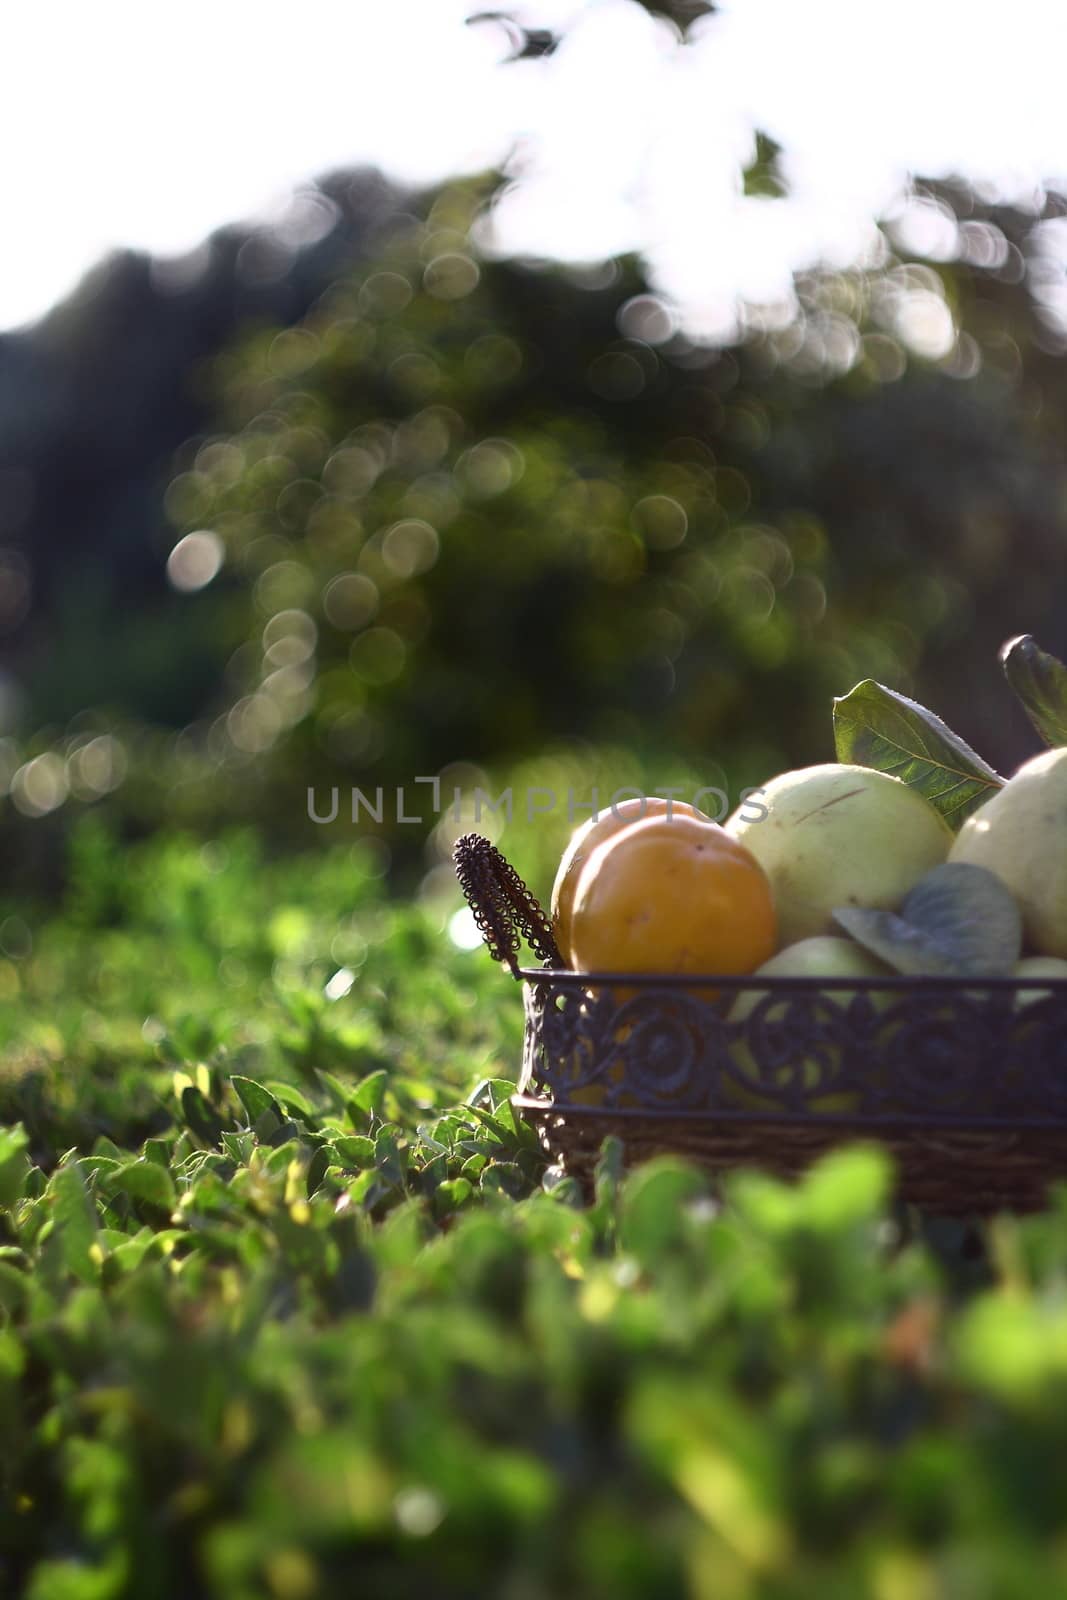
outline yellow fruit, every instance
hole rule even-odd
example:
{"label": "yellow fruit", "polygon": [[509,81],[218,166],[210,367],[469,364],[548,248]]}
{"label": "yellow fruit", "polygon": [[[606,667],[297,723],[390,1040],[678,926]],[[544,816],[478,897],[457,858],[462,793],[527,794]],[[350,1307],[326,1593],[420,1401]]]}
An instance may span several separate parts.
{"label": "yellow fruit", "polygon": [[995,873],[1014,896],[1023,915],[1024,945],[1039,955],[1067,958],[1067,748],[1050,750],[1026,762],[999,792],[966,819],[953,846],[949,859],[980,865]]}
{"label": "yellow fruit", "polygon": [[[812,936],[786,947],[760,967],[754,977],[803,977],[837,979],[895,976],[889,968],[851,939],[832,936]],[[797,1049],[796,1058],[777,1068],[770,1083],[771,1093],[799,1081],[808,1092],[824,1078],[833,1078],[840,1064],[840,1049],[829,1042],[819,1058]],[[725,1099],[748,1109],[764,1109],[774,1104],[758,1087],[759,1071],[747,1042],[734,1045],[736,1076],[724,1074],[722,1083]],[[766,1000],[771,990],[740,992],[730,1012],[730,1022],[745,1023],[760,1004],[766,1003],[766,1023],[785,1026],[794,996],[785,993]],[[857,1109],[860,1096],[852,1092],[804,1098],[807,1108],[827,1113],[848,1113]],[[843,1008],[849,1003],[850,991],[846,988],[827,988],[828,998]],[[887,994],[870,990],[864,992],[878,1008],[887,1004]],[[806,996],[794,997],[804,1003]]]}
{"label": "yellow fruit", "polygon": [[829,763],[785,773],[771,780],[728,819],[725,829],[754,855],[766,872],[773,890],[782,947],[834,930],[832,910],[848,905],[896,911],[913,884],[948,856],[953,837],[950,827],[918,791],[890,775],[856,765]]}
{"label": "yellow fruit", "polygon": [[636,821],[651,817],[668,816],[687,816],[705,822],[711,821],[704,814],[688,803],[655,796],[635,797],[620,801],[597,817],[589,819],[573,833],[559,865],[551,894],[551,920],[556,943],[565,961],[570,962],[571,919],[576,887],[582,868],[595,848]]}
{"label": "yellow fruit", "polygon": [[[1014,967],[1012,976],[1021,979],[1041,979],[1046,978],[1060,980],[1067,979],[1067,960],[1055,957],[1030,957],[1020,960]],[[1036,989],[1019,990],[1015,1001],[1016,1007],[1022,1007],[1035,1001],[1049,998],[1052,991]]]}
{"label": "yellow fruit", "polygon": [[[609,1065],[598,1081],[579,1087],[564,1087],[565,1098],[569,1104],[595,1109],[604,1108],[613,1087],[623,1083],[625,1072],[622,1060],[615,1058]],[[616,1104],[623,1106],[630,1106],[637,1103],[633,1094],[625,1093],[617,1097]],[[618,1034],[617,1042],[623,1043],[629,1030],[625,1029]],[[580,1071],[580,1064],[575,1062],[575,1069]]]}
{"label": "yellow fruit", "polygon": [[632,823],[595,848],[579,874],[572,911],[570,944],[573,966],[579,971],[685,974],[743,974],[753,970],[774,951],[776,936],[773,902],[767,877],[749,851],[713,822],[684,817],[658,817]]}

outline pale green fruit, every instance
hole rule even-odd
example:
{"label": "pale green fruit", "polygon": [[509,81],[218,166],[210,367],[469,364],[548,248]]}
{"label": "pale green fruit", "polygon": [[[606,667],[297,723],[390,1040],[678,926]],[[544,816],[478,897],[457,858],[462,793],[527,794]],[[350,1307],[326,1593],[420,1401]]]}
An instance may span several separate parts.
{"label": "pale green fruit", "polygon": [[[1017,978],[1036,979],[1046,978],[1062,980],[1067,978],[1067,961],[1059,957],[1025,957],[1014,966],[1012,976]],[[1015,1003],[1018,1008],[1038,1000],[1047,999],[1052,991],[1033,989],[1018,992]]]}
{"label": "pale green fruit", "polygon": [[[887,966],[855,942],[844,937],[819,935],[803,939],[780,951],[761,966],[752,977],[802,977],[840,979],[895,976]],[[827,1095],[808,1102],[812,1109],[829,1113],[847,1113],[857,1109],[858,1097],[853,1093]],[[736,1023],[746,1020],[767,993],[753,990],[739,994],[730,1012],[730,1020]],[[728,1098],[748,1109],[761,1109],[768,1103],[730,1078],[723,1080]],[[799,1071],[809,1085],[816,1081],[820,1066],[812,1060],[800,1058],[796,1065],[781,1069],[777,1080],[783,1084]],[[752,1056],[746,1045],[735,1046],[734,1059],[741,1074],[756,1077],[756,1071]],[[828,995],[845,1006],[850,997],[848,988],[827,991]],[[836,1070],[840,1057],[840,1051],[830,1049],[826,1063],[831,1072]],[[865,991],[876,1007],[886,1004],[886,996],[878,991]],[[789,1006],[789,996],[784,996],[774,1002],[774,1011],[780,1012]]]}
{"label": "pale green fruit", "polygon": [[995,873],[1014,896],[1022,913],[1025,945],[1039,955],[1067,958],[1067,748],[1052,749],[1024,763],[1002,789],[965,821],[952,848],[950,859],[978,864]]}
{"label": "pale green fruit", "polygon": [[781,774],[747,800],[725,823],[726,830],[750,850],[770,878],[777,914],[781,946],[833,931],[832,912],[838,907],[855,906],[894,911],[924,874],[947,858],[954,837],[949,826],[917,790],[889,775],[852,764],[828,763]]}
{"label": "pale green fruit", "polygon": [[[855,941],[844,936],[818,935],[805,938],[780,950],[755,971],[753,979],[761,976],[847,978],[895,976],[891,969]],[[743,994],[739,996],[730,1015],[735,1018],[749,1014],[755,994]]]}

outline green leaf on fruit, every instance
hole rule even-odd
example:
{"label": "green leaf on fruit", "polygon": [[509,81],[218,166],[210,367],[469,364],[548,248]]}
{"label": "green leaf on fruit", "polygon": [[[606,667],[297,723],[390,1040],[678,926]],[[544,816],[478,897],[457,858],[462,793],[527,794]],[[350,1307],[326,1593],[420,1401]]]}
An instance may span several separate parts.
{"label": "green leaf on fruit", "polygon": [[1067,665],[1041,649],[1029,634],[1009,639],[1001,648],[999,657],[1008,681],[1040,736],[1050,747],[1067,746]]}
{"label": "green leaf on fruit", "polygon": [[900,913],[856,907],[838,908],[833,915],[839,925],[862,945],[901,974],[909,976],[992,976],[1009,974],[1021,955],[1022,927],[1019,909],[1011,894],[994,874],[974,864],[949,862],[936,867],[919,881],[904,900]]}
{"label": "green leaf on fruit", "polygon": [[1003,786],[1004,780],[936,715],[918,703],[872,680],[864,680],[832,703],[837,760],[863,766],[897,777],[919,791],[956,831],[966,818]]}

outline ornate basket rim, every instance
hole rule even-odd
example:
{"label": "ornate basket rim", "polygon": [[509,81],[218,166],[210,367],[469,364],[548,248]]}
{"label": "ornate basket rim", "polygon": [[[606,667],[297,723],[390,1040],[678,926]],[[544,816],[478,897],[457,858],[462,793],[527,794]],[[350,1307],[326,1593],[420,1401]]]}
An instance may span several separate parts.
{"label": "ornate basket rim", "polygon": [[788,992],[807,992],[823,989],[855,990],[859,992],[889,990],[896,992],[912,989],[927,992],[937,989],[969,993],[978,988],[1002,992],[1028,991],[1034,989],[1067,995],[1067,977],[1018,977],[1011,975],[930,975],[914,976],[890,973],[883,975],[849,977],[744,974],[665,974],[644,972],[606,971],[579,972],[565,967],[520,967],[515,972],[525,982],[583,989],[601,985],[645,988],[704,989],[710,984],[729,990],[755,989]]}
{"label": "ornate basket rim", "polygon": [[[850,1139],[868,1138],[892,1149],[900,1163],[901,1194],[945,1206],[1038,1205],[1049,1182],[1067,1180],[1067,980],[1031,977],[889,976],[848,978],[592,973],[546,966],[521,969],[526,1019],[522,1075],[512,1102],[517,1112],[533,1123],[549,1156],[586,1170],[604,1133],[619,1135],[632,1158],[660,1149],[689,1154],[718,1170],[749,1163],[780,1172],[798,1171],[807,1160]],[[910,1033],[932,1009],[937,1014],[927,1053]],[[945,1037],[956,1025],[983,1042],[977,1055]],[[884,1076],[897,1042],[908,1057],[898,1081]],[[798,1030],[795,1048],[783,1035],[795,1013]],[[986,1073],[991,1052],[1002,1052],[995,1072]],[[655,1018],[661,1003],[666,1026],[657,1034]],[[747,1008],[738,1019],[734,1007],[743,996]]]}

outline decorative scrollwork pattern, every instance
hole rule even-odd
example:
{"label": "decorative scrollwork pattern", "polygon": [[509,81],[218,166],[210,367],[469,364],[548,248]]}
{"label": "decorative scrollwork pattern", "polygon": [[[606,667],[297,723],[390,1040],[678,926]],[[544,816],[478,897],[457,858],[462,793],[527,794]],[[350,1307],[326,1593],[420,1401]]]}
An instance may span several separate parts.
{"label": "decorative scrollwork pattern", "polygon": [[525,971],[526,1034],[521,1092],[542,1098],[564,1113],[569,1107],[738,1122],[887,1124],[928,1128],[1067,1128],[1067,981],[1021,982],[1009,980],[905,979],[820,982],[806,979],[723,979],[715,989],[676,980],[615,984],[569,973]]}

